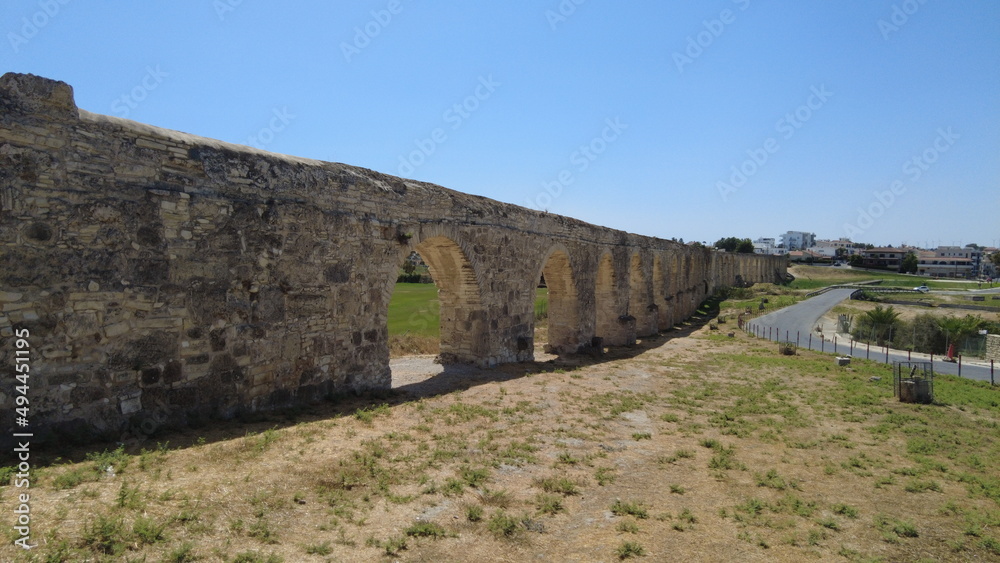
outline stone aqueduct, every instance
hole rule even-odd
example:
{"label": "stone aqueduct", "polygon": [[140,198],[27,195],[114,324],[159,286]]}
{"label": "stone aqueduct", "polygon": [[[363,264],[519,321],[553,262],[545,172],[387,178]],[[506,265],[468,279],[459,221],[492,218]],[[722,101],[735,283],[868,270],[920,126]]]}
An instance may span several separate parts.
{"label": "stone aqueduct", "polygon": [[534,289],[543,273],[550,291],[549,347],[560,353],[580,352],[600,337],[606,345],[621,345],[670,327],[689,316],[714,288],[742,282],[775,281],[785,270],[778,258],[718,253],[702,247],[631,234],[351,166],[279,155],[78,110],[69,84],[11,72],[0,79],[0,299],[0,410],[7,437],[14,431],[16,346],[29,348],[31,428],[79,438],[119,436],[125,427],[194,424],[211,418],[311,401],[339,391],[387,388],[390,384],[387,309],[399,265],[415,249],[427,261],[441,297],[441,361],[492,365],[533,359]]}

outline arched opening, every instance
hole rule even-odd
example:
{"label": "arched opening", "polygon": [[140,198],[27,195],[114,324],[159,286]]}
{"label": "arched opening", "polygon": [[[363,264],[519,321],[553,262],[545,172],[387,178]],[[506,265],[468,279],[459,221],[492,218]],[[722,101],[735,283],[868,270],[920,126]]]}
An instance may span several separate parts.
{"label": "arched opening", "polygon": [[416,246],[416,250],[426,263],[430,274],[438,289],[438,297],[440,304],[440,347],[439,358],[442,363],[474,362],[482,357],[482,349],[485,344],[485,317],[481,301],[480,288],[471,264],[458,244],[446,237],[439,236],[427,239]]}
{"label": "arched opening", "polygon": [[[396,341],[402,335],[410,333],[438,339],[437,353],[440,363],[455,363],[476,362],[484,357],[482,351],[486,344],[486,326],[479,285],[470,262],[460,246],[448,237],[436,236],[422,241],[414,247],[419,263],[416,270],[419,274],[424,267],[433,284],[397,284],[390,301],[388,322],[390,341]],[[433,353],[426,344],[418,353]],[[397,348],[393,345],[394,355],[398,355]],[[414,260],[411,253],[405,260]]]}
{"label": "arched opening", "polygon": [[684,265],[682,273],[684,281],[681,290],[685,292],[683,317],[686,319],[692,315],[696,309],[695,297],[693,285],[693,260],[690,254],[684,255]]}
{"label": "arched opening", "polygon": [[544,319],[536,306],[536,333],[541,337],[543,330],[546,343],[545,352],[559,354],[576,352],[581,344],[578,300],[576,286],[569,257],[565,250],[555,248],[545,260],[541,272],[541,277],[547,290],[547,308]]}
{"label": "arched opening", "polygon": [[630,264],[630,289],[628,313],[636,319],[636,332],[640,337],[656,333],[656,307],[652,307],[653,301],[649,296],[647,284],[641,256],[639,253],[633,253]]}
{"label": "arched opening", "polygon": [[658,254],[654,256],[653,277],[653,281],[654,303],[657,307],[656,312],[656,319],[657,329],[661,331],[670,329],[673,324],[671,316],[670,306],[668,293],[670,289],[668,286],[668,277],[664,270],[665,266],[665,260]]}
{"label": "arched opening", "polygon": [[595,303],[596,315],[595,336],[602,338],[606,344],[614,343],[618,335],[618,320],[619,314],[615,306],[615,281],[613,260],[610,253],[604,253],[599,262],[595,290]]}
{"label": "arched opening", "polygon": [[440,302],[438,296],[438,288],[430,274],[429,267],[421,255],[415,251],[410,251],[399,266],[389,300],[389,311],[387,317],[390,357],[439,354],[440,350]]}

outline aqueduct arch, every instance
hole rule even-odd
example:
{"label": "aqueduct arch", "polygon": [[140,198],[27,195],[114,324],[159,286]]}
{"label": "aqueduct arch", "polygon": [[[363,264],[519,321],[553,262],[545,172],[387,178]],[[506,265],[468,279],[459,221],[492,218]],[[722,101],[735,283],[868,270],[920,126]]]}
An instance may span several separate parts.
{"label": "aqueduct arch", "polygon": [[636,318],[636,335],[641,336],[647,336],[658,332],[657,312],[658,308],[650,288],[647,282],[647,277],[642,254],[635,251],[631,256],[629,270],[629,280],[630,292],[628,314]]}
{"label": "aqueduct arch", "polygon": [[552,248],[544,259],[540,274],[544,276],[548,290],[548,342],[546,348],[550,353],[569,353],[578,350],[584,340],[581,335],[579,316],[580,307],[572,266],[568,252],[563,245],[557,245]]}
{"label": "aqueduct arch", "polygon": [[665,262],[661,254],[657,253],[654,257],[653,264],[653,296],[656,307],[656,321],[658,330],[666,330],[672,328],[673,324],[672,313],[670,301],[672,300],[668,295],[669,288],[668,283],[669,277],[665,271]]}
{"label": "aqueduct arch", "polygon": [[440,304],[440,350],[439,357],[443,363],[474,362],[482,356],[486,329],[480,286],[473,268],[466,255],[456,242],[449,238],[440,235],[431,237],[416,244],[415,249],[424,260],[437,287]]}
{"label": "aqueduct arch", "polygon": [[625,312],[618,310],[618,287],[613,257],[611,251],[605,251],[600,255],[597,265],[596,279],[594,293],[596,314],[595,323],[595,336],[602,338],[604,343],[610,345],[617,345],[626,343],[621,325]]}
{"label": "aqueduct arch", "polygon": [[[580,351],[597,337],[614,346],[685,319],[702,296],[738,276],[748,282],[777,281],[786,268],[781,257],[730,256],[718,261],[711,249],[632,234],[352,166],[275,154],[77,109],[70,85],[36,76],[10,73],[0,78],[0,210],[0,342],[18,332],[31,333],[33,425],[38,440],[48,432],[116,438],[127,428],[187,424],[197,420],[306,403],[339,392],[389,388],[387,312],[398,262],[415,248],[428,264],[441,294],[441,359],[487,366],[533,359],[534,290],[542,271],[550,288],[550,346],[561,353]],[[0,397],[0,424],[9,438],[15,430],[10,347],[0,349]]]}

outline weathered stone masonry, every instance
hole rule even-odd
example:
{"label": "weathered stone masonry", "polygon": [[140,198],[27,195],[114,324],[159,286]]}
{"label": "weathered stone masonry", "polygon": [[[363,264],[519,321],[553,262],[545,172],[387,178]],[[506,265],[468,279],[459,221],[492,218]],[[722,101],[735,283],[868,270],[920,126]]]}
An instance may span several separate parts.
{"label": "weathered stone masonry", "polygon": [[990,360],[1000,361],[1000,335],[986,335],[986,348],[985,359]]}
{"label": "weathered stone masonry", "polygon": [[273,154],[79,110],[67,84],[29,75],[6,74],[0,80],[0,408],[6,436],[14,430],[13,330],[29,328],[32,354],[30,394],[32,429],[84,438],[95,434],[116,438],[127,428],[150,430],[162,424],[196,424],[207,419],[310,401],[340,391],[385,388],[390,384],[386,315],[399,263],[414,249],[428,262],[441,296],[441,360],[492,365],[533,359],[533,291],[542,272],[550,288],[549,348],[560,353],[580,351],[600,336],[607,345],[623,345],[683,321],[714,288],[743,282],[774,281],[785,272],[780,258],[721,254],[703,248],[627,233],[351,166]]}

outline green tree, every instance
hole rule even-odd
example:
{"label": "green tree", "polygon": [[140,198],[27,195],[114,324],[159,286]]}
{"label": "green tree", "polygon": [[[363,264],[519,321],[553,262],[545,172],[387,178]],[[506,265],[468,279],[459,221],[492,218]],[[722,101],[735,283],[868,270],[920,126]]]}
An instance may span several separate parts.
{"label": "green tree", "polygon": [[918,258],[914,252],[908,252],[901,262],[900,273],[909,273],[914,274],[918,271],[919,262]]}
{"label": "green tree", "polygon": [[751,254],[755,251],[753,243],[750,238],[743,238],[739,243],[736,248],[736,252],[739,253]]}
{"label": "green tree", "polygon": [[974,316],[970,314],[963,317],[944,317],[939,322],[942,331],[947,337],[947,349],[948,357],[953,357],[956,353],[958,345],[962,343],[965,339],[977,333],[981,329],[985,322],[980,316]]}
{"label": "green tree", "polygon": [[910,325],[911,348],[915,351],[926,353],[941,353],[945,351],[947,346],[946,337],[940,326],[940,318],[935,315],[928,313],[924,313],[915,317]]}
{"label": "green tree", "polygon": [[853,267],[859,267],[863,266],[864,258],[861,254],[855,254],[850,256],[848,260],[849,264]]}
{"label": "green tree", "polygon": [[714,247],[729,252],[735,252],[736,249],[739,243],[739,239],[735,237],[727,237],[721,238],[715,242]]}
{"label": "green tree", "polygon": [[745,253],[754,253],[754,248],[751,239],[747,238],[726,237],[720,239],[714,243],[714,247],[728,252]]}
{"label": "green tree", "polygon": [[884,345],[891,339],[899,324],[899,313],[895,311],[892,306],[885,308],[877,304],[874,309],[865,313],[859,320],[855,333],[856,337],[860,340],[874,339],[879,346]]}

